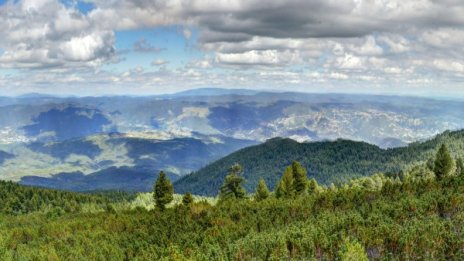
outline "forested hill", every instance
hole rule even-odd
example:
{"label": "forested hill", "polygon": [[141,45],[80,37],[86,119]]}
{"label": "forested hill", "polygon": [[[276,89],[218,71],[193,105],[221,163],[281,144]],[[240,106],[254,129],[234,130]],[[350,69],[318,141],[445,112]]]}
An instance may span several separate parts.
{"label": "forested hill", "polygon": [[177,193],[189,192],[202,195],[216,195],[227,173],[228,168],[236,162],[244,167],[244,176],[246,180],[245,187],[248,192],[254,191],[260,177],[263,177],[268,185],[273,189],[281,176],[285,168],[294,160],[301,162],[308,171],[308,177],[314,177],[320,184],[340,183],[356,177],[371,175],[378,172],[387,173],[397,173],[402,170],[406,171],[413,165],[433,158],[438,146],[443,143],[447,144],[453,156],[464,156],[464,130],[459,131],[447,131],[427,141],[413,143],[406,147],[390,149],[382,149],[376,146],[362,142],[343,140],[303,143],[299,143],[291,139],[275,138],[259,145],[245,148],[229,155],[181,179],[174,184]]}

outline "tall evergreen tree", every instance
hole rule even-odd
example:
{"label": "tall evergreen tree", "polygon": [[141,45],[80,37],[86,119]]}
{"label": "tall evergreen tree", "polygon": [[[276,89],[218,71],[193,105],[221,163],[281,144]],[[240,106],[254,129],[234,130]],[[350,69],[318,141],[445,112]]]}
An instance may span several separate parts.
{"label": "tall evergreen tree", "polygon": [[440,180],[444,177],[450,175],[454,167],[454,164],[453,159],[450,154],[446,145],[442,144],[436,155],[434,163],[434,168],[433,170],[438,180]]}
{"label": "tall evergreen tree", "polygon": [[156,207],[160,210],[162,211],[164,210],[166,205],[170,203],[173,199],[173,187],[171,181],[167,178],[165,173],[161,170],[158,177],[154,187],[154,199],[156,203]]}
{"label": "tall evergreen tree", "polygon": [[293,183],[294,185],[294,180],[293,176],[292,167],[290,166],[285,169],[285,170],[283,175],[281,179],[278,183],[276,189],[276,197],[279,198],[290,198],[294,196],[295,195],[294,188]]}
{"label": "tall evergreen tree", "polygon": [[307,172],[305,168],[298,162],[297,161],[293,161],[291,166],[292,168],[293,177],[294,181],[293,185],[294,189],[296,195],[301,195],[306,193],[307,191],[308,185]]}
{"label": "tall evergreen tree", "polygon": [[254,196],[256,201],[260,201],[264,200],[268,198],[270,193],[265,181],[262,177],[259,181],[258,185],[255,192],[255,196]]}
{"label": "tall evergreen tree", "polygon": [[220,190],[219,198],[222,200],[231,199],[240,199],[245,198],[246,192],[242,185],[245,179],[242,177],[243,169],[239,164],[235,164],[229,168],[229,171]]}

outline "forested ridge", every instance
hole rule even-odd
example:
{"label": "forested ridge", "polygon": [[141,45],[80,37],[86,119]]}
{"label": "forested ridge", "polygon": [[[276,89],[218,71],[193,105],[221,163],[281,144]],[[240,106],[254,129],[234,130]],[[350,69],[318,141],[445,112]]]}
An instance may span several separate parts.
{"label": "forested ridge", "polygon": [[441,144],[447,144],[451,152],[457,157],[464,157],[464,130],[458,131],[447,131],[429,140],[410,144],[409,146],[390,149],[382,149],[377,146],[362,142],[343,140],[301,143],[285,138],[274,138],[262,144],[245,148],[208,165],[198,171],[186,176],[175,182],[174,186],[179,193],[190,192],[201,195],[216,195],[229,166],[237,163],[243,166],[246,182],[244,186],[248,192],[252,192],[262,177],[271,188],[275,187],[285,166],[289,165],[294,160],[299,161],[308,171],[308,178],[314,178],[321,184],[330,185],[330,183],[340,184],[354,178],[372,175],[376,173],[396,173],[400,171],[408,171],[412,166],[429,161],[433,158],[435,152]]}
{"label": "forested ridge", "polygon": [[[0,212],[0,260],[289,260],[462,260],[464,256],[464,168],[462,160],[443,143],[435,152],[431,161],[413,166],[409,171],[394,173],[381,173],[368,177],[357,178],[341,184],[327,186],[318,184],[316,180],[307,178],[307,170],[300,162],[292,161],[281,174],[275,189],[269,188],[264,179],[260,179],[253,195],[246,192],[244,188],[246,170],[239,164],[230,165],[219,189],[218,203],[213,204],[186,193],[178,204],[169,205],[173,200],[173,185],[164,173],[160,173],[151,196],[156,208],[149,210],[129,204],[135,196],[117,192],[82,194],[21,186],[10,182],[0,182],[0,205],[13,201],[20,205],[33,205],[19,210],[3,207]],[[42,203],[33,204],[38,196],[42,199]],[[67,208],[68,203],[77,207]]]}

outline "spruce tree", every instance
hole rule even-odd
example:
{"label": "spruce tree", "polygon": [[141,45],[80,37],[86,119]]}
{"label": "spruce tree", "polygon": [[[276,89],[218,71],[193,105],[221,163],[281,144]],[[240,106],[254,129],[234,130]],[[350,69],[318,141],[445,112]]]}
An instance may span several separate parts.
{"label": "spruce tree", "polygon": [[225,179],[223,184],[220,189],[219,197],[221,200],[234,199],[240,199],[245,198],[246,192],[242,185],[245,179],[241,176],[243,173],[243,169],[238,163],[229,168],[229,172]]}
{"label": "spruce tree", "polygon": [[290,198],[294,196],[295,195],[294,186],[294,180],[292,168],[291,166],[290,166],[286,168],[284,173],[281,179],[278,183],[276,189],[276,197],[279,198]]}
{"label": "spruce tree", "polygon": [[194,201],[192,194],[189,192],[188,192],[184,194],[182,199],[182,203],[184,206],[188,206],[191,205]]}
{"label": "spruce tree", "polygon": [[264,200],[268,198],[270,193],[265,181],[262,177],[259,181],[258,185],[255,192],[255,196],[254,196],[256,201],[260,201]]}
{"label": "spruce tree", "polygon": [[436,155],[434,163],[434,168],[433,170],[438,180],[440,180],[451,173],[454,167],[454,164],[453,159],[450,154],[446,145],[442,144]]}
{"label": "spruce tree", "polygon": [[157,208],[162,211],[164,210],[166,205],[170,203],[173,199],[173,188],[172,184],[163,171],[161,171],[156,181],[154,188],[154,198],[156,205]]}
{"label": "spruce tree", "polygon": [[306,193],[307,191],[308,184],[307,175],[306,169],[298,162],[297,161],[293,161],[291,166],[294,180],[293,185],[295,193],[295,195],[301,195]]}

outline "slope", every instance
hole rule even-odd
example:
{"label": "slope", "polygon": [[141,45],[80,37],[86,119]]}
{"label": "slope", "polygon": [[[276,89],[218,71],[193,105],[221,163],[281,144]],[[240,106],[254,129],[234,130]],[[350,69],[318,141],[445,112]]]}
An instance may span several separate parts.
{"label": "slope", "polygon": [[191,192],[195,194],[206,195],[215,195],[220,187],[227,173],[227,168],[237,162],[244,167],[246,182],[245,187],[248,192],[252,192],[261,176],[265,179],[269,187],[273,188],[282,175],[284,168],[294,160],[300,161],[308,170],[308,177],[313,177],[320,183],[327,185],[331,183],[340,183],[356,177],[371,175],[378,172],[392,172],[396,173],[409,167],[419,162],[424,162],[433,157],[438,146],[443,143],[447,143],[451,151],[456,156],[462,156],[464,152],[464,130],[451,132],[447,131],[427,141],[413,143],[406,147],[390,149],[384,149],[362,142],[343,140],[303,143],[299,143],[291,139],[277,138],[271,139],[262,144],[242,149],[207,166],[190,175],[185,176],[175,183],[175,189],[177,193]]}

